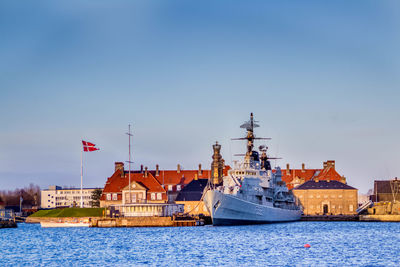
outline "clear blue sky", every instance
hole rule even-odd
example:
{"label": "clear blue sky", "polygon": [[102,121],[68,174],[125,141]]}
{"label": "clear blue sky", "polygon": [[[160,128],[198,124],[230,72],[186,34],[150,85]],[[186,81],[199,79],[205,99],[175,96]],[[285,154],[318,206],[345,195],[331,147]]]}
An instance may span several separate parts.
{"label": "clear blue sky", "polygon": [[240,1],[1,1],[0,9],[0,189],[11,189],[35,183],[45,188],[52,184],[80,186],[80,142],[82,138],[97,144],[102,151],[85,154],[85,186],[103,186],[107,177],[113,173],[114,161],[125,161],[128,157],[128,140],[125,133],[130,122],[134,126],[133,154],[136,168],[142,163],[152,168],[158,163],[162,169],[175,169],[178,162],[186,169],[196,168],[199,163],[208,168],[211,160],[212,145],[217,139],[222,145],[223,156],[229,164],[233,154],[244,152],[244,144],[231,142],[230,138],[245,134],[239,126],[253,111],[261,126],[255,134],[273,138],[268,144],[272,155],[284,158],[277,163],[284,168],[287,162],[299,169],[304,162],[307,167],[320,168],[325,160],[336,160],[337,171],[348,178],[348,183],[364,192],[373,187],[373,180],[400,177],[400,89],[400,1],[391,1]]}

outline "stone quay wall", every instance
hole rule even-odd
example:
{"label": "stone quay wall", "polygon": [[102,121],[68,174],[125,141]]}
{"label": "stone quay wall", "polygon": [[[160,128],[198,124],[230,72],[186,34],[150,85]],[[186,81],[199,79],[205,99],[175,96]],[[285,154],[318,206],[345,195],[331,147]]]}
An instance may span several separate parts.
{"label": "stone quay wall", "polygon": [[92,218],[91,223],[91,227],[98,227],[102,228],[109,227],[171,227],[175,225],[171,217],[132,217],[130,218]]}

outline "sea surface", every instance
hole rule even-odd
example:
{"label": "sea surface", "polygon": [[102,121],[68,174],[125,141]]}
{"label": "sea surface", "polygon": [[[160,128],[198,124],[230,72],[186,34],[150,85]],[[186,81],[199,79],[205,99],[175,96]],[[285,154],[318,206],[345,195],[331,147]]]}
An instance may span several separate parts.
{"label": "sea surface", "polygon": [[[400,266],[400,223],[354,222],[296,222],[291,223],[243,226],[215,227],[211,226],[195,227],[139,228],[48,228],[42,229],[39,224],[20,224],[14,229],[0,229],[0,266],[86,266],[90,265],[105,266],[141,266],[145,265],[162,266],[261,266],[269,265],[288,266],[351,266],[355,265],[368,266]],[[304,244],[309,244],[311,248],[305,248]]]}

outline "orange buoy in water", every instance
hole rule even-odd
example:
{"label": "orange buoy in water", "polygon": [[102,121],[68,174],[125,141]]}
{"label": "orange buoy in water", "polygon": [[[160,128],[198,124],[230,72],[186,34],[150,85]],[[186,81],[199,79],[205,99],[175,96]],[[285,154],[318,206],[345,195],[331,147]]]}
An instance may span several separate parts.
{"label": "orange buoy in water", "polygon": [[305,244],[304,247],[306,248],[310,248],[311,247],[310,244]]}

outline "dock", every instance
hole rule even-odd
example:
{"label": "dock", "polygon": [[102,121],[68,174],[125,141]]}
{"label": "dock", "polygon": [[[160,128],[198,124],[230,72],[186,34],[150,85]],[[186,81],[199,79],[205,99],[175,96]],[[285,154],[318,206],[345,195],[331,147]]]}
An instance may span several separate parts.
{"label": "dock", "polygon": [[91,220],[90,227],[109,228],[116,227],[173,227],[196,226],[204,226],[204,221],[191,217],[178,217],[174,216],[170,217],[152,217],[136,217],[114,218],[95,218]]}
{"label": "dock", "polygon": [[391,215],[387,214],[383,215],[374,215],[368,214],[370,215],[360,215],[360,221],[379,222],[400,222],[400,215]]}
{"label": "dock", "polygon": [[118,217],[114,218],[108,217],[28,217],[26,221],[28,223],[53,222],[71,222],[80,221],[89,222],[90,227],[106,228],[121,227],[173,227],[196,226],[204,226],[204,220],[200,218],[196,217],[188,216],[170,216],[166,217],[150,216],[138,216],[136,217]]}
{"label": "dock", "polygon": [[304,215],[301,217],[301,221],[359,221],[359,215]]}

